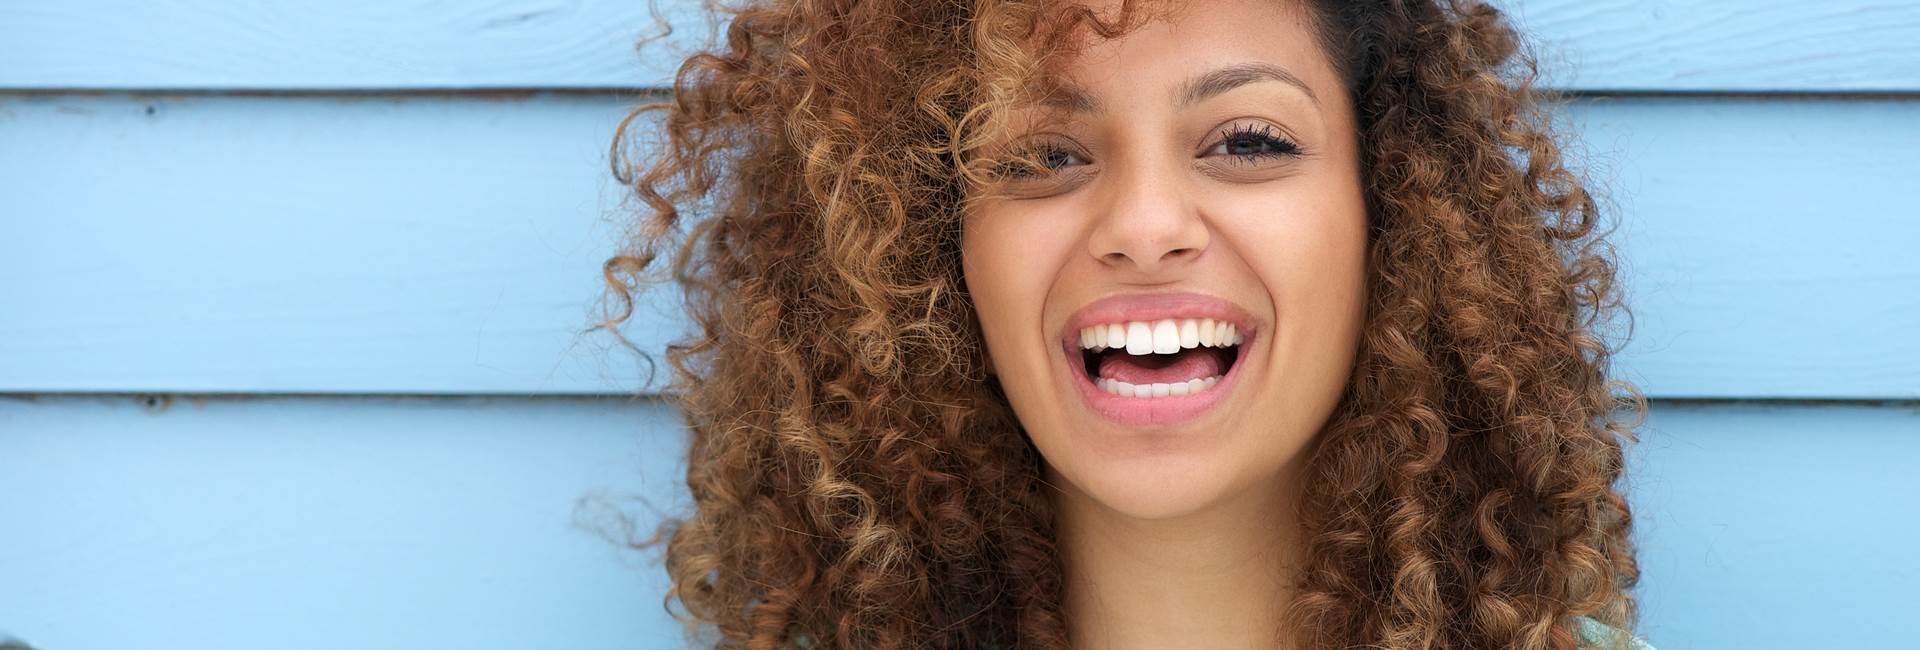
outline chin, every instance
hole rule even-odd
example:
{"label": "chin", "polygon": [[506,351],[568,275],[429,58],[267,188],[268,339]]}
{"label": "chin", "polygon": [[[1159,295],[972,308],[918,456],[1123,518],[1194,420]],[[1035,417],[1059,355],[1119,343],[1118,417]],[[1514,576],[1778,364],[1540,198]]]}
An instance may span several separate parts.
{"label": "chin", "polygon": [[1115,513],[1138,520],[1163,520],[1183,518],[1206,510],[1224,500],[1233,489],[1232,472],[1220,462],[1188,455],[1175,456],[1145,456],[1110,460],[1083,458],[1069,470],[1051,469],[1052,480],[1060,487],[1078,493],[1068,496],[1089,501]]}

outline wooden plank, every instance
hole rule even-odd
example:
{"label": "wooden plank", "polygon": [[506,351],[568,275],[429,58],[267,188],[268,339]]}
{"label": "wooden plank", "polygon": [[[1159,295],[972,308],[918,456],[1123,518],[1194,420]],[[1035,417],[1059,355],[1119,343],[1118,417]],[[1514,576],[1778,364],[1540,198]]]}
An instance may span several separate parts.
{"label": "wooden plank", "polygon": [[[322,4],[284,0],[245,3],[193,0],[158,3],[129,0],[0,3],[0,88],[259,90],[412,89],[527,87],[575,88],[661,86],[682,57],[710,33],[698,0],[657,0],[676,35],[642,57],[634,52],[634,42],[655,29],[646,2],[519,0],[449,3],[420,0],[339,0]],[[1514,0],[1505,3],[1542,44],[1556,85],[1577,90],[1799,92],[1920,91],[1920,3],[1909,0],[1839,0],[1815,3],[1779,0]]]}
{"label": "wooden plank", "polygon": [[683,444],[673,411],[654,403],[540,400],[253,400],[177,403],[157,412],[127,400],[78,399],[0,400],[0,508],[8,530],[1,538],[0,639],[10,634],[39,648],[530,648],[579,649],[680,647],[678,628],[661,607],[667,581],[653,553],[629,552],[600,532],[620,530],[607,515],[624,511],[651,527],[657,520],[634,496],[675,512]]}
{"label": "wooden plank", "polygon": [[[670,78],[678,59],[703,42],[707,31],[697,0],[490,0],[452,3],[433,0],[332,0],[320,3],[286,0],[239,3],[197,0],[158,3],[135,0],[64,0],[0,3],[0,88],[283,90],[596,87],[648,85]],[[651,4],[677,33],[643,58],[634,49],[640,38],[659,33]]]}
{"label": "wooden plank", "polygon": [[1781,92],[1915,92],[1920,88],[1920,3],[1913,0],[1850,0],[1819,2],[1788,0],[1522,0],[1509,4],[1518,23],[1537,36],[1548,85],[1587,91],[1693,92],[1698,91]]}
{"label": "wooden plank", "polygon": [[[0,268],[34,282],[0,282],[0,331],[21,338],[0,343],[0,390],[83,390],[407,393],[610,393],[637,388],[641,369],[631,357],[608,354],[612,339],[575,336],[590,324],[589,304],[600,295],[600,267],[619,228],[599,220],[621,204],[603,161],[622,103],[603,99],[342,101],[258,99],[14,99],[0,101],[0,140],[12,154],[0,159],[0,209],[7,237],[0,237]],[[649,311],[630,333],[652,349],[663,348],[671,316]]]}
{"label": "wooden plank", "polygon": [[[599,292],[599,263],[611,251],[621,194],[607,177],[603,148],[625,102],[581,97],[543,97],[525,100],[18,97],[0,100],[0,141],[11,152],[0,164],[0,276],[34,281],[0,283],[0,391],[128,391],[485,394],[604,394],[643,390],[639,362],[600,336],[577,337]],[[1623,218],[1619,234],[1639,325],[1620,370],[1652,395],[1673,397],[1912,398],[1920,393],[1920,265],[1904,248],[1920,234],[1911,192],[1920,164],[1905,153],[1920,150],[1920,101],[1634,99],[1582,101],[1567,112],[1572,128],[1585,130],[1593,170],[1610,185]],[[683,325],[664,301],[644,311],[626,330],[644,349],[659,350]]]}
{"label": "wooden plank", "polygon": [[1635,510],[1635,538],[1641,549],[1643,635],[1659,650],[1730,648],[1897,647],[1909,636],[1910,586],[1920,573],[1902,559],[1920,544],[1920,522],[1910,515],[1920,484],[1910,462],[1920,455],[1920,411],[1910,406],[1897,408],[1658,404],[1629,460],[1628,493]]}
{"label": "wooden plank", "polygon": [[1637,318],[1632,342],[1620,359],[1627,377],[1653,395],[1672,397],[1920,398],[1920,293],[1920,262],[1906,244],[1920,235],[1920,206],[1907,197],[1920,187],[1920,165],[1907,152],[1920,151],[1920,101],[1729,101],[1686,99],[1598,100],[1576,103],[1569,120],[1587,143],[1587,167],[1610,191],[1622,224],[1616,234],[1625,262],[1628,298]]}
{"label": "wooden plank", "polygon": [[[622,552],[574,521],[596,521],[606,510],[575,505],[582,496],[635,495],[673,512],[684,506],[679,468],[684,448],[670,407],[613,400],[307,399],[181,401],[155,413],[129,400],[55,398],[36,401],[0,399],[0,505],[9,533],[0,537],[1,635],[12,634],[43,648],[192,647],[196,648],[681,647],[673,624],[658,606],[666,585],[654,555]],[[1662,404],[1641,431],[1624,485],[1635,508],[1644,636],[1659,648],[1898,647],[1908,639],[1909,584],[1920,577],[1903,559],[1920,543],[1920,521],[1890,514],[1883,503],[1910,503],[1920,492],[1920,477],[1907,466],[1920,452],[1920,412],[1912,408]],[[614,502],[648,528],[650,510]]]}

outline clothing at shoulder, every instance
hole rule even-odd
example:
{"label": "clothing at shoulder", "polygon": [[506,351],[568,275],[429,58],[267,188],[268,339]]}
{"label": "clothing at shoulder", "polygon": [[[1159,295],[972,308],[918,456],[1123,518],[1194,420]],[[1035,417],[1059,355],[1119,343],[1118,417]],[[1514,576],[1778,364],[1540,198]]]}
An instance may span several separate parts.
{"label": "clothing at shoulder", "polygon": [[[1578,619],[1580,627],[1579,631],[1584,643],[1600,648],[1611,648],[1610,644],[1617,636],[1623,636],[1618,630],[1591,618],[1581,615]],[[1639,638],[1626,635],[1626,643],[1621,647],[1627,650],[1655,650],[1652,646]]]}

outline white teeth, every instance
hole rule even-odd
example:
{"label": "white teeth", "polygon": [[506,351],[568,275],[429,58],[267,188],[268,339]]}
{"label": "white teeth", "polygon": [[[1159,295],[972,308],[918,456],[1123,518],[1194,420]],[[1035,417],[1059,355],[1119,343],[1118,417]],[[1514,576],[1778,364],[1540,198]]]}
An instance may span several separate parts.
{"label": "white teeth", "polygon": [[1170,320],[1156,322],[1152,328],[1153,336],[1153,353],[1158,354],[1170,354],[1175,353],[1182,349],[1177,322]]}
{"label": "white teeth", "polygon": [[1096,379],[1095,384],[1101,391],[1123,397],[1153,398],[1194,394],[1211,388],[1221,380],[1221,375],[1202,379],[1197,378],[1182,382],[1137,385],[1106,378]]}
{"label": "white teeth", "polygon": [[1240,344],[1243,340],[1236,326],[1230,323],[1224,322],[1216,322],[1215,337],[1216,343],[1227,346]]}
{"label": "white teeth", "polygon": [[1156,321],[1133,321],[1090,326],[1078,332],[1080,348],[1100,351],[1123,348],[1131,355],[1160,354],[1171,354],[1183,349],[1199,347],[1226,347],[1241,344],[1243,339],[1235,326],[1229,322],[1210,319],[1168,319]]}
{"label": "white teeth", "polygon": [[1128,354],[1137,356],[1152,353],[1154,349],[1154,336],[1151,328],[1147,323],[1137,322],[1131,322],[1127,324],[1126,337],[1126,349]]}

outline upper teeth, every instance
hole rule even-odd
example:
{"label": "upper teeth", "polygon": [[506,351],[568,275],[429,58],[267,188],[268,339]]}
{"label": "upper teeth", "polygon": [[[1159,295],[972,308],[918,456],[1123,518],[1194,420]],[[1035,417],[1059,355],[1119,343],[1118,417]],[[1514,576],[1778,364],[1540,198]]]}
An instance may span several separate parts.
{"label": "upper teeth", "polygon": [[1098,352],[1111,348],[1124,348],[1129,355],[1168,354],[1199,346],[1226,347],[1240,344],[1244,339],[1232,323],[1210,319],[1169,319],[1151,322],[1135,321],[1091,326],[1080,330],[1080,347]]}

